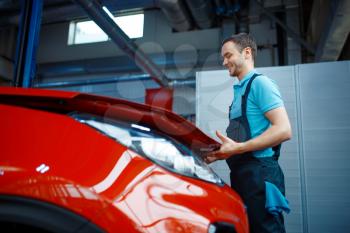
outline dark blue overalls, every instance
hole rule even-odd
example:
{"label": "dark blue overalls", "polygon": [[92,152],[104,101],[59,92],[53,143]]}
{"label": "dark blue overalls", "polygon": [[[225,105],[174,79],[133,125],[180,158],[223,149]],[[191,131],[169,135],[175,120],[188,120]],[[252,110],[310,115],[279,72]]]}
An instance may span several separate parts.
{"label": "dark blue overalls", "polygon": [[[282,214],[275,216],[268,212],[265,207],[266,198],[265,193],[265,180],[273,184],[285,195],[284,175],[278,163],[278,160],[281,144],[273,148],[275,153],[272,157],[260,158],[255,157],[252,152],[232,156],[226,160],[231,172],[230,173],[231,187],[240,194],[247,208],[250,230],[251,233],[277,233],[285,232],[283,216]],[[242,115],[237,118],[231,119],[228,127],[226,131],[229,138],[239,142],[243,142],[251,139],[251,133],[248,120],[246,114],[248,97],[253,80],[261,74],[254,74],[249,81],[242,97],[241,108]],[[231,113],[232,104],[229,108]]]}

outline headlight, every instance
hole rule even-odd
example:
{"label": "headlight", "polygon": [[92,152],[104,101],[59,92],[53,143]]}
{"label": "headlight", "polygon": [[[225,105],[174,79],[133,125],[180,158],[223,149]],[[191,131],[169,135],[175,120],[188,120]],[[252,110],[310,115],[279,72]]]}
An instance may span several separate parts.
{"label": "headlight", "polygon": [[72,117],[82,123],[91,126],[141,155],[145,156],[161,166],[172,171],[183,175],[197,178],[218,184],[224,184],[223,182],[201,158],[195,154],[187,147],[172,139],[166,135],[156,132],[149,128],[135,124],[130,124],[94,116],[83,114],[74,114]]}

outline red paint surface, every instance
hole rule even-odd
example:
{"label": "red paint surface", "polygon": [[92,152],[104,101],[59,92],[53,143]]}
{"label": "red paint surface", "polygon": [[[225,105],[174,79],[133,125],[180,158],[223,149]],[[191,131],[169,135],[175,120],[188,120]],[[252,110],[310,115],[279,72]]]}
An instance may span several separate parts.
{"label": "red paint surface", "polygon": [[146,90],[145,103],[149,105],[158,107],[166,109],[170,111],[172,111],[173,103],[173,89],[167,88],[156,88],[152,89],[148,89]]}
{"label": "red paint surface", "polygon": [[[121,145],[95,130],[65,115],[15,106],[0,104],[0,130],[1,134],[0,147],[0,194],[9,194],[33,198],[52,203],[72,211],[88,219],[108,232],[117,232],[121,229],[126,232],[206,232],[210,222],[223,221],[234,224],[238,233],[248,232],[248,226],[245,211],[241,200],[238,195],[227,186],[221,187],[211,183],[179,175],[166,170]],[[79,102],[79,107],[87,109],[101,108],[108,103],[97,102],[88,102],[85,94],[85,102]],[[35,169],[42,164],[49,167],[48,171],[42,174]],[[118,109],[108,109],[116,114]],[[149,111],[147,114],[160,114]],[[140,110],[134,106],[134,111]]]}

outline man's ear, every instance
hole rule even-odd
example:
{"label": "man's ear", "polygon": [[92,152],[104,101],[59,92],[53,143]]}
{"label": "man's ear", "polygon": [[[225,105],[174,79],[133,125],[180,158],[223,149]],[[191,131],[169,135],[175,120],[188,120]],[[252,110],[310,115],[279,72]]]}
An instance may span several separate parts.
{"label": "man's ear", "polygon": [[252,49],[250,47],[246,47],[244,50],[244,54],[246,59],[252,58]]}

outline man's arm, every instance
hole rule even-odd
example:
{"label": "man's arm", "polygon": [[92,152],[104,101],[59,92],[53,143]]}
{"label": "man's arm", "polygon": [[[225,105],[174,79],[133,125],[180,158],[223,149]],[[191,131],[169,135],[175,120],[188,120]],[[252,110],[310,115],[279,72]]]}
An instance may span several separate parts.
{"label": "man's arm", "polygon": [[250,151],[254,151],[261,150],[266,148],[275,146],[291,138],[292,134],[290,123],[286,111],[284,107],[279,107],[269,111],[265,113],[266,118],[270,121],[271,125],[266,131],[257,137],[249,140],[245,142],[237,142],[221,134],[220,132],[216,131],[216,134],[222,142],[222,144],[219,150],[208,153],[205,159],[206,163],[210,163],[216,160],[222,159],[226,159],[231,156],[244,153]]}
{"label": "man's arm", "polygon": [[275,146],[291,138],[292,134],[290,123],[286,111],[284,107],[280,107],[269,111],[265,113],[266,118],[270,121],[271,125],[266,131],[257,137],[248,141],[243,143],[243,152],[261,150],[266,148]]}

